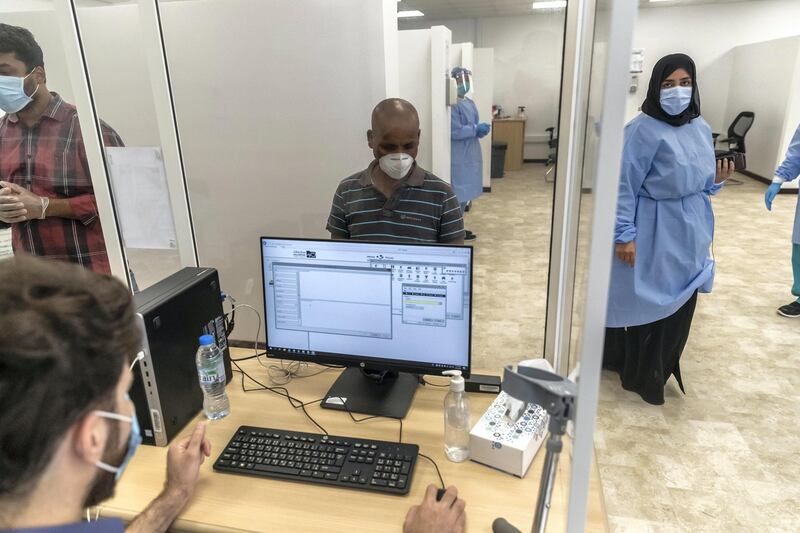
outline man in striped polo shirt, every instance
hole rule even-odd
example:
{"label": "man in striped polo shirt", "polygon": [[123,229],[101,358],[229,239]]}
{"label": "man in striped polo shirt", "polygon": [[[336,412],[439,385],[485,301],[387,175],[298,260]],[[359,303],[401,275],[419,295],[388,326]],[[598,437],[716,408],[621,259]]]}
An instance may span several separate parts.
{"label": "man in striped polo shirt", "polygon": [[416,109],[408,101],[394,98],[382,101],[373,109],[371,127],[367,134],[368,145],[373,151],[375,159],[366,169],[342,180],[335,193],[327,226],[332,238],[378,241],[463,244],[465,235],[459,202],[449,184],[420,167],[415,161],[420,137],[419,119]]}

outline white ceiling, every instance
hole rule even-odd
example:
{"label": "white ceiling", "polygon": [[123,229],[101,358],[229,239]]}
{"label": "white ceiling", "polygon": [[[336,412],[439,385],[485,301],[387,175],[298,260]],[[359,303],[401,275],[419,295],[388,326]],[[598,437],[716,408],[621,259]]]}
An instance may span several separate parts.
{"label": "white ceiling", "polygon": [[[432,20],[505,16],[526,15],[534,12],[531,8],[532,0],[403,0],[398,3],[398,10],[407,10],[416,9],[421,11],[425,14],[425,18]],[[640,7],[660,8],[681,5],[714,4],[764,0],[672,0],[663,2],[651,3],[647,0],[640,0]]]}

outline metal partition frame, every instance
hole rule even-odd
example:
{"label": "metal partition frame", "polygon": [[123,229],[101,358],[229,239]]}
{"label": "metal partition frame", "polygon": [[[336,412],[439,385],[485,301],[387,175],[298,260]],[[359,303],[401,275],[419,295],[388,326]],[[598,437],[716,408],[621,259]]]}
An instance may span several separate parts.
{"label": "metal partition frame", "polygon": [[553,209],[544,350],[544,356],[562,376],[567,376],[574,287],[575,265],[576,259],[586,120],[589,102],[589,86],[596,0],[586,0],[575,3],[568,3],[565,32],[561,100],[558,135],[559,141],[553,204]]}
{"label": "metal partition frame", "polygon": [[179,253],[182,266],[198,266],[199,262],[190,204],[185,175],[185,170],[168,67],[158,0],[138,0],[139,16],[142,33],[144,51],[146,55],[153,95],[153,100],[163,156],[169,194]]}
{"label": "metal partition frame", "polygon": [[[58,0],[53,3],[64,43],[64,50],[69,74],[74,94],[98,211],[112,274],[131,285],[126,255],[107,169],[107,164],[91,80],[80,31],[76,0]],[[183,266],[198,266],[197,249],[191,217],[183,163],[167,66],[157,0],[139,0],[140,21],[145,52],[147,60],[164,160],[173,219],[175,226],[180,259]]]}
{"label": "metal partition frame", "polygon": [[67,63],[67,68],[72,86],[89,169],[97,208],[112,274],[131,286],[131,282],[120,229],[107,170],[105,155],[96,107],[79,28],[75,0],[64,1],[56,0],[54,6],[64,45],[64,52]]}
{"label": "metal partition frame", "polygon": [[[611,0],[610,27],[599,146],[598,150],[594,191],[595,195],[590,246],[586,295],[586,315],[581,334],[580,372],[569,502],[568,532],[581,533],[584,529],[594,445],[593,437],[597,408],[611,264],[614,229],[626,107],[628,75],[634,28],[638,7],[638,0]],[[591,63],[591,56],[581,59]]]}

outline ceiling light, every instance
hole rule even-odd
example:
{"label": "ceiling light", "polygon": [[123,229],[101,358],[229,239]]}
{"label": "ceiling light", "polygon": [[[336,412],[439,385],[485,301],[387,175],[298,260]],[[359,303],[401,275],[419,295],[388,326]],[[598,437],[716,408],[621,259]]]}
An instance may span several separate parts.
{"label": "ceiling light", "polygon": [[533,2],[531,7],[535,10],[554,9],[560,9],[565,8],[567,4],[567,0],[551,0],[547,1],[537,1]]}
{"label": "ceiling light", "polygon": [[400,18],[421,17],[424,16],[424,13],[418,10],[408,10],[406,11],[398,11],[397,13],[397,17]]}

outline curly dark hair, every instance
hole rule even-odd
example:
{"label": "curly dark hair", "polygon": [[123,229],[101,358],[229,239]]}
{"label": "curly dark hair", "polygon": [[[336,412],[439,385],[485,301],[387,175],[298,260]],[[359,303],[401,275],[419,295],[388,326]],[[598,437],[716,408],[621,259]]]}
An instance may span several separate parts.
{"label": "curly dark hair", "polygon": [[93,409],[114,407],[114,390],[119,381],[124,363],[131,360],[141,348],[141,336],[135,322],[135,310],[130,292],[124,284],[109,276],[98,275],[76,265],[26,257],[0,260],[0,498],[14,499],[26,495],[35,485],[63,437],[76,421]]}
{"label": "curly dark hair", "polygon": [[24,28],[0,23],[0,53],[14,53],[17,58],[26,65],[28,72],[37,67],[44,67],[43,53],[41,48],[30,31]]}

